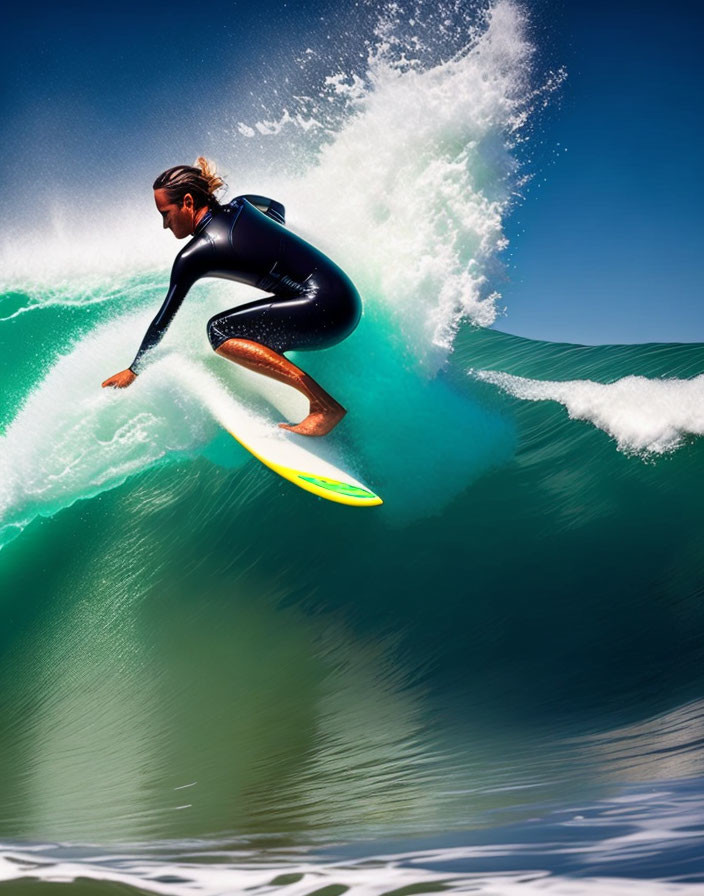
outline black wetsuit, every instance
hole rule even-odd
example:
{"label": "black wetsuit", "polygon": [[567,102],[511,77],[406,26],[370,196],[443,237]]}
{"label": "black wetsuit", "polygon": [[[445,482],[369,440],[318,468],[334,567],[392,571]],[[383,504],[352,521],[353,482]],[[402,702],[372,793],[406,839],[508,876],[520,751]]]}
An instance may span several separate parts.
{"label": "black wetsuit", "polygon": [[168,292],[163,305],[149,327],[130,369],[138,374],[143,366],[144,355],[160,341],[192,284],[202,277],[226,278],[251,285],[273,294],[214,316],[207,324],[208,337],[215,350],[228,338],[244,338],[267,346],[280,353],[292,350],[326,348],[346,338],[356,327],[361,315],[361,303],[358,292],[347,275],[324,254],[285,228],[283,205],[260,196],[241,196],[226,205],[209,211],[197,226],[193,237],[175,259]]}

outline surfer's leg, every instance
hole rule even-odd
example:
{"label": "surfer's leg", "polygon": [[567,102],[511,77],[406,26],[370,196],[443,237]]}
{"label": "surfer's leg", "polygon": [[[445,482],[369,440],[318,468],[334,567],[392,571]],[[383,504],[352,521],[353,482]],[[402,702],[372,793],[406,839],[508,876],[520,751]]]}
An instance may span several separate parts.
{"label": "surfer's leg", "polygon": [[309,414],[301,423],[294,425],[280,423],[281,427],[297,433],[312,436],[323,436],[330,432],[344,417],[346,410],[311,377],[283,356],[267,346],[247,339],[237,338],[230,338],[221,343],[214,351],[220,355],[249,369],[291,386],[304,395],[310,402]]}
{"label": "surfer's leg", "polygon": [[278,296],[269,297],[254,301],[214,316],[208,323],[208,336],[214,351],[234,362],[293,387],[310,401],[309,415],[297,425],[279,424],[284,428],[303,435],[323,436],[332,430],[346,414],[345,409],[310,376],[283,356],[283,352],[300,348],[315,348],[323,341],[318,334],[317,340],[305,314],[307,299],[299,297],[283,300]]}
{"label": "surfer's leg", "polygon": [[300,292],[288,296],[276,295],[251,302],[211,318],[208,324],[208,337],[215,351],[237,363],[292,386],[308,398],[310,405],[309,415],[297,425],[279,424],[293,432],[314,436],[325,435],[340,422],[346,412],[343,406],[325,391],[313,378],[284,357],[284,352],[325,348],[335,344],[348,336],[357,325],[361,312],[359,297],[351,282],[336,274],[332,286],[322,280],[320,272],[316,272],[299,285]]}

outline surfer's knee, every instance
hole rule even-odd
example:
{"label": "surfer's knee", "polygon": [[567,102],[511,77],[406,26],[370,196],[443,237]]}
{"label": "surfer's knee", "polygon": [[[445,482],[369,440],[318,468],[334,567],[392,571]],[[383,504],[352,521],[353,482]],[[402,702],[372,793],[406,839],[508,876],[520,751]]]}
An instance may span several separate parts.
{"label": "surfer's knee", "polygon": [[215,352],[226,339],[226,337],[222,332],[218,326],[220,319],[220,315],[215,315],[207,322],[207,335],[212,348]]}

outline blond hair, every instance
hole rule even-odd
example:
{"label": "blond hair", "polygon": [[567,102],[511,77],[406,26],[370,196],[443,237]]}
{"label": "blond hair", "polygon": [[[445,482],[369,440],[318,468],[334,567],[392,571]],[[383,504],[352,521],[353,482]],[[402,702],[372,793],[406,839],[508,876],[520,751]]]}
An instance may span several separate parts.
{"label": "blond hair", "polygon": [[217,174],[214,163],[201,156],[197,158],[193,166],[175,166],[166,170],[159,175],[154,182],[153,189],[162,189],[166,190],[169,201],[180,205],[187,193],[192,195],[196,209],[206,206],[212,208],[218,207],[219,203],[215,194],[225,185],[224,180]]}
{"label": "blond hair", "polygon": [[208,183],[210,193],[213,194],[225,186],[224,180],[217,174],[215,164],[200,155],[195,161],[194,166],[200,169],[202,177],[204,177]]}

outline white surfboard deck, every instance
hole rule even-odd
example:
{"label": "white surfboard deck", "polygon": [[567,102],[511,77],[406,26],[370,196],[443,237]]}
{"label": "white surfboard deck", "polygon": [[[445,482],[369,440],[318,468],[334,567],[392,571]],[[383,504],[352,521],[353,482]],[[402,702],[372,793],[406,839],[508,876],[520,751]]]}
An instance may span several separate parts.
{"label": "white surfboard deck", "polygon": [[[257,459],[280,476],[301,488],[324,499],[349,506],[364,507],[376,506],[383,503],[381,498],[344,468],[341,458],[326,438],[302,436],[279,427],[273,413],[262,413],[261,409],[256,410],[266,389],[250,389],[261,399],[250,403],[248,393],[246,401],[222,388],[222,384],[190,364],[189,370],[182,369],[184,385],[203,403],[220,425]],[[258,387],[263,385],[261,376],[253,374],[248,385]],[[239,376],[240,382],[246,384],[247,377]],[[288,392],[294,392],[288,387],[282,387]]]}

